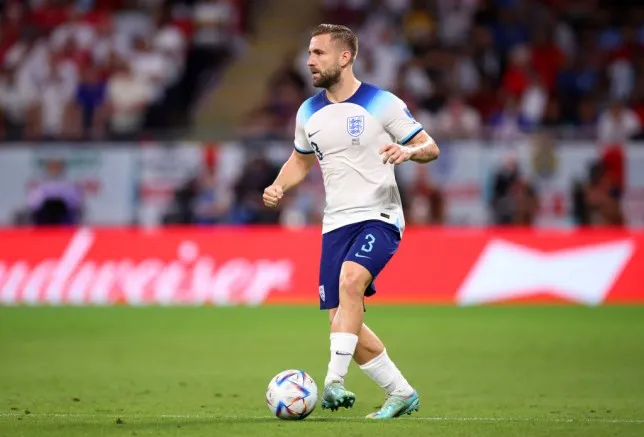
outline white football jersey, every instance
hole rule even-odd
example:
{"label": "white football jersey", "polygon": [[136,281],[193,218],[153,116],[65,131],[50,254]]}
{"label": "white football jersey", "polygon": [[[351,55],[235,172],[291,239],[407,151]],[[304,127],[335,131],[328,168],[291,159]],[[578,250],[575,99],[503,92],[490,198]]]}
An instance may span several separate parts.
{"label": "white football jersey", "polygon": [[295,134],[295,149],[301,153],[315,153],[321,166],[326,196],[322,232],[325,233],[346,225],[367,220],[377,219],[396,225],[402,234],[405,224],[399,191],[395,178],[393,164],[383,164],[379,151],[382,146],[393,143],[405,144],[424,129],[413,117],[402,100],[393,94],[369,84],[362,83],[357,91],[347,100],[337,103],[330,102],[323,91],[305,101],[300,107],[297,114]]}

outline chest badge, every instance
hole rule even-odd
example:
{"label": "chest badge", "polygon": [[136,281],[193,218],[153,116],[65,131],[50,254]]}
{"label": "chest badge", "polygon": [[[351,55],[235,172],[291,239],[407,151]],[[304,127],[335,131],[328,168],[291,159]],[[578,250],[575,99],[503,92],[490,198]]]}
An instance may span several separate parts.
{"label": "chest badge", "polygon": [[364,131],[364,115],[358,116],[347,117],[347,131],[351,136],[356,137],[360,136]]}

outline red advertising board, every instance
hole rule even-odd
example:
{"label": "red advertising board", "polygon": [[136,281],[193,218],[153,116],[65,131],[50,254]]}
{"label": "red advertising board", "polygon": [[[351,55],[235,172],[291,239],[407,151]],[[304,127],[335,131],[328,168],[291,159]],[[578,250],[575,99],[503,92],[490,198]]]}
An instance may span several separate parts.
{"label": "red advertising board", "polygon": [[[205,228],[140,229],[0,230],[0,304],[103,305],[247,305],[318,302],[318,274],[321,238],[319,228],[292,230],[277,228]],[[562,302],[589,305],[617,303],[644,303],[644,232],[603,230],[560,231],[492,229],[419,228],[407,230],[398,252],[376,282],[379,293],[368,302],[407,303],[432,303],[466,305],[514,302]]]}

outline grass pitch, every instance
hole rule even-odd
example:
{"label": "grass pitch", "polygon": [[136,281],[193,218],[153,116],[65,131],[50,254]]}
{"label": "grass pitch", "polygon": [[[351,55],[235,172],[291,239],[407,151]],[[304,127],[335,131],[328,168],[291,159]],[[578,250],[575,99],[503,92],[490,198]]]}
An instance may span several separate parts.
{"label": "grass pitch", "polygon": [[523,436],[644,436],[644,307],[489,307],[467,308],[441,307],[370,307],[366,314],[369,325],[383,338],[393,359],[422,396],[420,413],[387,422],[372,423],[362,418],[382,403],[384,393],[352,364],[346,386],[358,394],[355,408],[332,413],[318,408],[303,422],[287,422],[270,417],[263,396],[271,376],[286,368],[301,368],[312,374],[321,389],[329,355],[327,314],[312,307],[206,308],[0,308],[0,436],[309,436],[398,436]]}

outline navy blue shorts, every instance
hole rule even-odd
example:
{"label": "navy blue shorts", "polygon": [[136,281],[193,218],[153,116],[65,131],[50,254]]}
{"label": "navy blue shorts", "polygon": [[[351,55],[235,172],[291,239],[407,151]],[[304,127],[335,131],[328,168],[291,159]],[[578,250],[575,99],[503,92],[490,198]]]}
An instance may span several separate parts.
{"label": "navy blue shorts", "polygon": [[346,261],[353,261],[363,266],[371,273],[373,280],[365,292],[365,296],[369,297],[376,293],[374,281],[397,250],[400,242],[400,234],[397,226],[378,220],[369,220],[348,225],[323,234],[319,281],[320,309],[331,309],[339,307],[339,280],[342,264]]}

